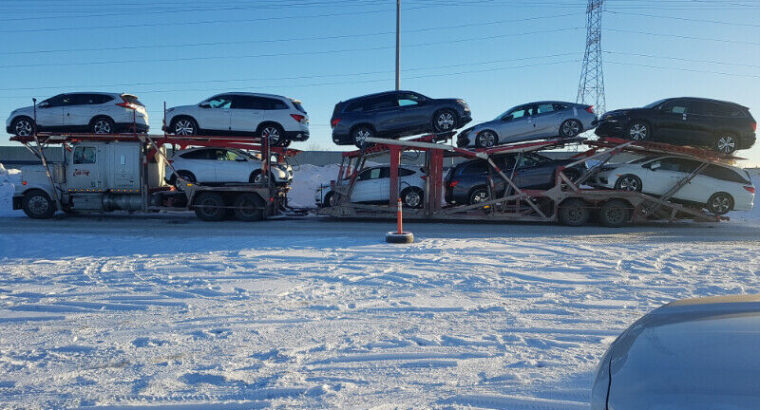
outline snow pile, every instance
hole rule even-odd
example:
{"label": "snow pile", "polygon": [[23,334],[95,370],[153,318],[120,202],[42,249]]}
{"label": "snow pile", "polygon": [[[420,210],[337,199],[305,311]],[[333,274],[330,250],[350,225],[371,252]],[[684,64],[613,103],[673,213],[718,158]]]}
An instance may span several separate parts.
{"label": "snow pile", "polygon": [[[732,212],[728,214],[732,221],[740,222],[743,223],[760,224],[760,196],[756,193],[754,205],[753,209],[748,212]],[[756,189],[760,188],[760,170],[749,170],[751,175],[753,184]]]}
{"label": "snow pile", "polygon": [[12,199],[16,185],[20,184],[20,170],[14,169],[6,169],[1,162],[0,165],[0,216],[19,216],[21,211],[14,211],[12,208]]}
{"label": "snow pile", "polygon": [[317,166],[309,164],[302,164],[304,165],[294,166],[294,174],[292,188],[288,195],[288,204],[295,208],[315,208],[315,191],[322,185],[329,185],[330,181],[337,178],[340,166],[336,164],[324,166]]}

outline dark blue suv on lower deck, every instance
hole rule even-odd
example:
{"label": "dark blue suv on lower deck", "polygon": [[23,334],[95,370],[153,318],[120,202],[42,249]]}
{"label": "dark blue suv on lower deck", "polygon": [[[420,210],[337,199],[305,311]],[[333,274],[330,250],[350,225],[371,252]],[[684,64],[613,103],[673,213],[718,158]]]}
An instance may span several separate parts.
{"label": "dark blue suv on lower deck", "polygon": [[358,97],[336,104],[331,120],[333,141],[338,145],[347,145],[354,144],[363,148],[366,137],[395,138],[429,132],[449,132],[461,127],[471,121],[470,109],[463,99],[433,99],[412,91],[391,91]]}

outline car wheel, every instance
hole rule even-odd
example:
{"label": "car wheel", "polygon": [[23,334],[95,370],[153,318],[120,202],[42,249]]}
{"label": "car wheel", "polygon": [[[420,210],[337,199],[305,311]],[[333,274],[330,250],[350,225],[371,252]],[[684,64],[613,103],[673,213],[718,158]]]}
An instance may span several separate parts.
{"label": "car wheel", "polygon": [[714,214],[719,215],[723,215],[732,210],[734,205],[734,201],[731,195],[727,193],[723,192],[719,192],[712,195],[708,200],[707,206],[708,210]]}
{"label": "car wheel", "polygon": [[324,202],[324,206],[329,207],[337,206],[339,204],[340,200],[340,195],[335,193],[331,191],[332,192],[328,192],[325,196]]}
{"label": "car wheel", "polygon": [[565,120],[560,126],[560,136],[563,138],[571,138],[575,137],[581,133],[583,129],[581,123],[576,120]]}
{"label": "car wheel", "polygon": [[590,215],[589,207],[584,200],[576,198],[571,198],[564,201],[559,208],[558,216],[560,223],[569,226],[582,226],[588,222]]}
{"label": "car wheel", "polygon": [[733,153],[736,149],[737,143],[736,139],[733,135],[727,134],[723,134],[717,138],[714,147],[715,151],[725,154],[729,155]]}
{"label": "car wheel", "polygon": [[226,214],[224,199],[220,194],[211,192],[203,192],[198,195],[193,205],[196,215],[201,219],[207,221],[220,221],[224,219]]}
{"label": "car wheel", "polygon": [[618,178],[615,184],[615,189],[619,190],[641,192],[643,187],[641,179],[637,175],[627,174]]}
{"label": "car wheel", "polygon": [[54,215],[56,208],[55,204],[45,191],[37,190],[33,190],[24,194],[22,201],[22,208],[28,217],[36,219],[46,219],[51,217]]}
{"label": "car wheel", "polygon": [[489,130],[484,130],[477,134],[475,139],[475,143],[476,147],[481,148],[489,148],[497,145],[498,141],[498,136],[493,131]]}
{"label": "car wheel", "polygon": [[433,127],[436,132],[445,132],[450,131],[456,128],[457,122],[457,116],[456,112],[448,109],[438,111],[434,116],[433,121]]}
{"label": "car wheel", "polygon": [[196,121],[191,118],[187,117],[181,117],[174,120],[173,124],[170,128],[175,135],[190,136],[197,135],[198,131],[198,126]]}
{"label": "car wheel", "polygon": [[633,140],[642,141],[649,139],[651,135],[651,130],[649,126],[646,122],[638,120],[634,120],[628,127],[627,134],[628,138]]}
{"label": "car wheel", "polygon": [[258,170],[253,171],[249,178],[249,183],[261,184],[266,182],[266,178],[263,175],[262,171],[260,169]]}
{"label": "car wheel", "polygon": [[490,200],[490,196],[488,190],[484,187],[474,189],[469,196],[469,204],[472,205],[482,203]]}
{"label": "car wheel", "polygon": [[410,208],[421,208],[423,203],[424,191],[417,187],[411,187],[405,189],[401,194],[401,198],[404,205]]}
{"label": "car wheel", "polygon": [[630,220],[631,212],[631,206],[625,201],[617,199],[613,199],[603,204],[599,211],[599,221],[603,226],[610,227],[620,227],[626,224]]}
{"label": "car wheel", "polygon": [[252,193],[243,193],[236,198],[233,204],[234,210],[233,210],[235,218],[242,221],[258,221],[264,219],[264,209],[260,208],[263,202],[261,198]]}
{"label": "car wheel", "polygon": [[105,117],[96,117],[91,123],[90,129],[92,133],[97,134],[115,134],[115,126],[114,121],[109,118]]}
{"label": "car wheel", "polygon": [[11,123],[11,128],[15,135],[24,137],[28,136],[32,136],[34,132],[34,121],[27,117],[19,117],[14,119],[12,125]]}
{"label": "car wheel", "polygon": [[375,136],[375,134],[373,130],[367,126],[359,126],[353,130],[351,134],[355,144],[359,148],[365,148],[371,146],[366,142],[366,138],[371,138]]}
{"label": "car wheel", "polygon": [[261,127],[259,131],[259,136],[262,140],[267,139],[269,142],[270,146],[281,146],[285,142],[284,133],[283,129],[280,126],[272,124],[268,124]]}

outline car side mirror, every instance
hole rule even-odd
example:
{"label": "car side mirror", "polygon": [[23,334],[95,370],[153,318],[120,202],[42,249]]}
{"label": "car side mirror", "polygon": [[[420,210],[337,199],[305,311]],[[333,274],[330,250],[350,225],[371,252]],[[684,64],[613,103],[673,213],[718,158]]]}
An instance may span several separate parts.
{"label": "car side mirror", "polygon": [[203,102],[199,104],[199,107],[202,108],[211,108],[210,104],[207,102]]}
{"label": "car side mirror", "polygon": [[38,108],[45,108],[49,107],[50,103],[45,101],[46,102],[42,102],[38,104]]}
{"label": "car side mirror", "polygon": [[247,161],[245,157],[238,157],[237,156],[236,161],[240,162],[244,162]]}
{"label": "car side mirror", "polygon": [[653,171],[654,171],[660,168],[661,167],[661,163],[659,161],[649,164],[648,168]]}
{"label": "car side mirror", "polygon": [[502,121],[510,121],[514,118],[513,115],[509,115],[502,117]]}

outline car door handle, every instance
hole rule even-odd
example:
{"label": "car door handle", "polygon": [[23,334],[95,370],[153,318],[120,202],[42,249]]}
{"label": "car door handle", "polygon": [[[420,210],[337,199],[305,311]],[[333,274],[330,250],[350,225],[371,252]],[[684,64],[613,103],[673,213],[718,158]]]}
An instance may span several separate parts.
{"label": "car door handle", "polygon": [[685,120],[687,119],[687,114],[685,113],[682,114],[682,119]]}

